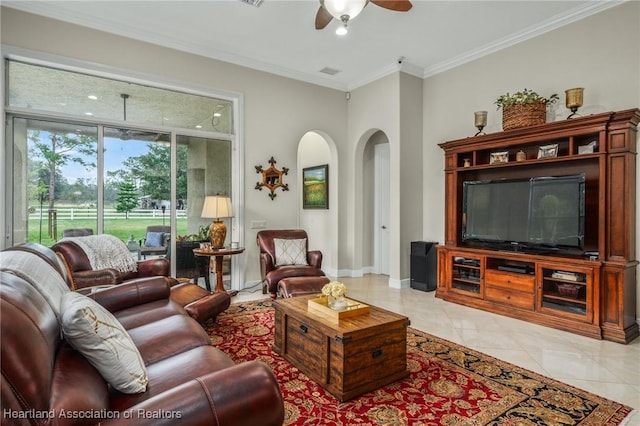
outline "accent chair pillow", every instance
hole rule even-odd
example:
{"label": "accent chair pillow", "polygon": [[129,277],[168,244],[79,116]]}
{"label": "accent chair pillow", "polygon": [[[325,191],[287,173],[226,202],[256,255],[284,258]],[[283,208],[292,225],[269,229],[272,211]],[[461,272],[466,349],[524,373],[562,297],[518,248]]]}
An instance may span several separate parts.
{"label": "accent chair pillow", "polygon": [[146,236],[145,245],[145,247],[159,247],[163,246],[164,240],[164,233],[162,232],[148,232]]}
{"label": "accent chair pillow", "polygon": [[69,292],[63,296],[61,305],[62,309],[62,330],[66,340],[90,362],[110,385],[121,392],[129,394],[144,392],[147,387],[148,379],[146,367],[140,354],[129,334],[114,316],[96,301],[76,292]]}
{"label": "accent chair pillow", "polygon": [[275,266],[296,265],[308,265],[307,258],[307,250],[306,252],[307,239],[280,239],[274,238],[275,258]]}

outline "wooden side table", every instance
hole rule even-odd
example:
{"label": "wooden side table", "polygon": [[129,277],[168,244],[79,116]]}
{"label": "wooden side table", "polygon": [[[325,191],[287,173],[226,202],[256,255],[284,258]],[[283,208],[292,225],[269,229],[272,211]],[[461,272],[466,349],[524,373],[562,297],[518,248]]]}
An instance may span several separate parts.
{"label": "wooden side table", "polygon": [[209,259],[214,256],[216,269],[216,285],[214,291],[217,292],[225,292],[223,281],[222,265],[224,256],[229,256],[239,254],[245,251],[245,247],[231,248],[225,248],[227,247],[219,249],[193,249],[193,252],[196,258],[206,258],[206,265],[205,282],[207,290],[211,291],[211,287],[209,275]]}

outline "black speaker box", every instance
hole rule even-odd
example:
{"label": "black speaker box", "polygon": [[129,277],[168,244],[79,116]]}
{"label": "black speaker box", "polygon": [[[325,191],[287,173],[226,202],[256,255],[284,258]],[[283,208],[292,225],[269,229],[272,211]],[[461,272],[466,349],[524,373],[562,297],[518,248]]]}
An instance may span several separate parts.
{"label": "black speaker box", "polygon": [[437,281],[437,242],[414,241],[411,244],[410,262],[411,288],[423,291],[432,291],[436,289]]}

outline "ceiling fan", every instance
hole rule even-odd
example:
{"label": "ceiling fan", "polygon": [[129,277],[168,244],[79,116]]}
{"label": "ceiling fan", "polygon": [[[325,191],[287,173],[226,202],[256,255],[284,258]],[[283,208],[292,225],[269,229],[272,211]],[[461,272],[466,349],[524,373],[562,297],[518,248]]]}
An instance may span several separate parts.
{"label": "ceiling fan", "polygon": [[[161,141],[162,139],[166,139],[166,135],[159,133],[154,133],[146,131],[139,131],[130,129],[122,128],[118,129],[118,135],[119,139],[126,141],[132,139],[138,140],[155,141]],[[127,122],[127,101],[130,97],[130,95],[125,93],[121,93],[120,95],[123,100],[123,121]]]}
{"label": "ceiling fan", "polygon": [[334,18],[339,20],[344,24],[335,33],[342,36],[348,32],[347,26],[349,21],[357,16],[364,8],[370,2],[385,9],[402,12],[406,12],[412,8],[412,3],[408,0],[320,0],[320,7],[316,15],[315,22],[315,28],[318,30],[325,28]]}

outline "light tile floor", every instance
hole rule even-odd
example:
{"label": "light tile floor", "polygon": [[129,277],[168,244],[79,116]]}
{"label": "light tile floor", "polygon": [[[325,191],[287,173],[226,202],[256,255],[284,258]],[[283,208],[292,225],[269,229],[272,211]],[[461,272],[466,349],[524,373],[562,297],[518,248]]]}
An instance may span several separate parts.
{"label": "light tile floor", "polygon": [[[388,287],[388,277],[383,275],[367,275],[361,278],[340,278],[348,287],[350,297],[408,316],[412,327],[476,350],[530,370],[627,405],[640,410],[640,337],[627,345],[598,340],[462,306],[435,298],[435,292],[425,292],[412,289],[396,289]],[[269,297],[262,294],[260,286],[241,292],[232,299],[233,303]],[[640,424],[637,411],[632,419]]]}

